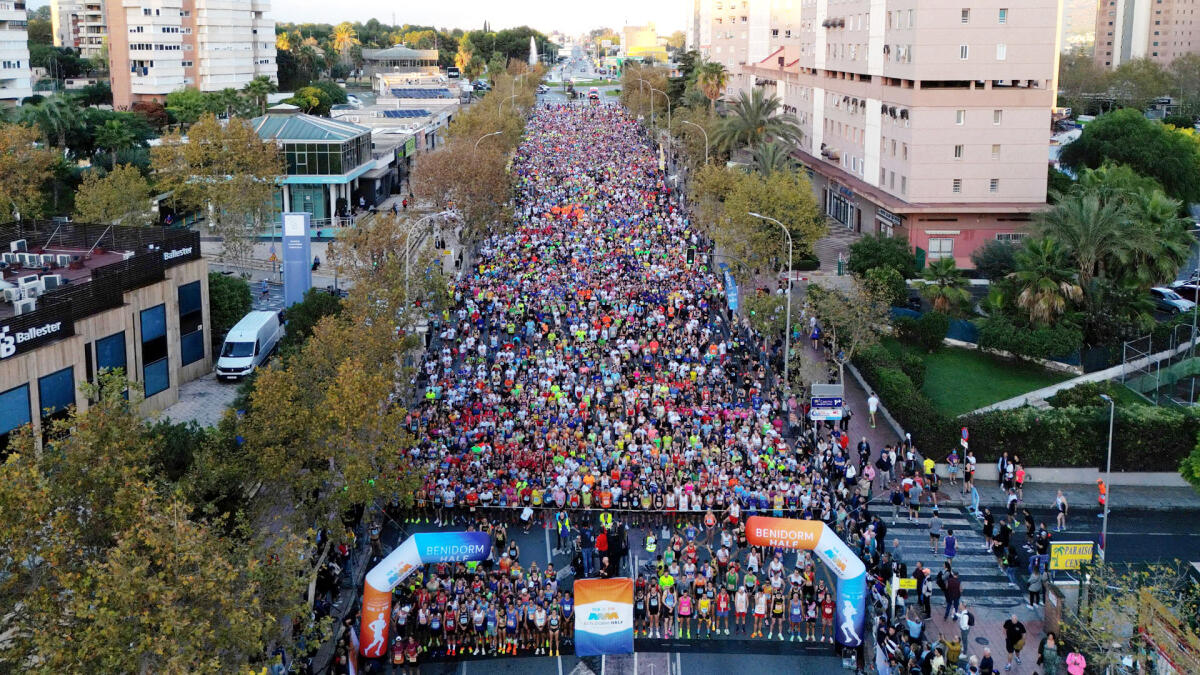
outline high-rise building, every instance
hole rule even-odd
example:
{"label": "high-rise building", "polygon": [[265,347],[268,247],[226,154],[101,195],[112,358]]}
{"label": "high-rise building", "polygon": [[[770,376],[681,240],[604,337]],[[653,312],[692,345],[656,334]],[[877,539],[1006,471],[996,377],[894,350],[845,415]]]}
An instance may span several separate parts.
{"label": "high-rise building", "polygon": [[51,13],[53,42],[55,46],[76,48],[83,58],[92,58],[101,54],[107,37],[105,13],[105,2],[101,0],[57,0],[50,3]]}
{"label": "high-rise building", "polygon": [[265,16],[270,9],[269,0],[142,0],[141,4],[108,3],[107,19],[110,35],[110,64],[114,106],[121,110],[140,100],[163,100],[168,93],[189,87],[210,91],[242,87],[256,76],[264,75],[277,80],[274,22]]}
{"label": "high-rise building", "polygon": [[784,111],[795,115],[805,135],[793,155],[806,166],[823,213],[854,232],[905,236],[926,259],[953,258],[960,267],[971,267],[970,252],[990,239],[1013,240],[1023,237],[1032,213],[1045,206],[1051,109],[1054,105],[1060,18],[1059,0],[990,0],[960,5],[920,3],[910,0],[700,0],[708,15],[701,20],[699,46],[708,58],[723,62],[729,70],[730,94],[757,86],[780,98]]}
{"label": "high-rise building", "polygon": [[7,104],[18,104],[25,98],[32,94],[31,72],[29,60],[27,24],[27,15],[24,2],[14,2],[10,0],[2,0],[0,4],[0,102]]}
{"label": "high-rise building", "polygon": [[1194,17],[1195,7],[1192,0],[1100,0],[1096,14],[1094,59],[1098,66],[1114,69],[1124,62],[1139,58],[1148,58],[1165,66],[1183,54],[1200,52],[1200,25]]}

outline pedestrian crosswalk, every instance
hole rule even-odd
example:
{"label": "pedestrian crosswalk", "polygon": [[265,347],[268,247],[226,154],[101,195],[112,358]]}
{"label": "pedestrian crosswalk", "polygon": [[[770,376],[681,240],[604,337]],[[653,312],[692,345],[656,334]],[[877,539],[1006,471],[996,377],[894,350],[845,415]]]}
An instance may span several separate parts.
{"label": "pedestrian crosswalk", "polygon": [[[985,549],[984,540],[974,521],[959,506],[944,506],[939,509],[944,530],[953,530],[958,544],[952,567],[960,575],[964,602],[974,606],[1003,608],[1017,606],[1025,601],[1021,589],[1010,584],[991,552]],[[917,562],[921,562],[935,574],[941,569],[945,558],[940,546],[936,552],[931,551],[929,535],[929,513],[923,512],[918,522],[913,523],[902,513],[898,519],[885,518],[888,527],[886,537],[889,551],[895,539],[899,542],[899,555],[911,571]],[[935,588],[933,601],[936,606],[941,597]],[[885,507],[880,517],[890,516]]]}

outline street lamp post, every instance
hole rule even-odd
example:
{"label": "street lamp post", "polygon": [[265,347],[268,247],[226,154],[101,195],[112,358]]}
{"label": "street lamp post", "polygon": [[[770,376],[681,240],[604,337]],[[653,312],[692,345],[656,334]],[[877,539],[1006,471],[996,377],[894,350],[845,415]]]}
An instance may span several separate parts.
{"label": "street lamp post", "polygon": [[404,248],[405,252],[405,302],[407,307],[409,303],[409,273],[410,251],[409,240],[413,231],[418,229],[422,222],[435,217],[453,215],[452,211],[441,211],[423,217],[419,219],[406,231]]}
{"label": "street lamp post", "polygon": [[786,235],[789,246],[786,299],[785,353],[784,358],[784,379],[785,391],[790,391],[789,371],[790,359],[791,316],[792,294],[793,243],[791,234],[781,222],[773,218],[753,212],[747,212],[751,216],[778,224]]}
{"label": "street lamp post", "polygon": [[[1191,342],[1190,353],[1191,358],[1195,358],[1197,319],[1197,306],[1200,306],[1200,295],[1194,295],[1194,305],[1192,313],[1191,333],[1189,337]],[[1193,243],[1197,249],[1197,266],[1192,275],[1194,277],[1200,269],[1200,242]],[[1193,235],[1200,232],[1200,228],[1189,230]]]}
{"label": "street lamp post", "polygon": [[485,138],[503,133],[502,131],[496,131],[484,135],[479,138],[475,143],[473,149],[473,155],[477,152],[478,145]]}
{"label": "street lamp post", "polygon": [[693,122],[686,120],[681,120],[681,123],[693,126],[699,129],[703,133],[705,144],[705,164],[707,165],[709,161],[709,141],[707,131],[701,126]]}
{"label": "street lamp post", "polygon": [[1111,499],[1111,462],[1115,408],[1115,401],[1106,394],[1100,394],[1100,398],[1109,403],[1110,413],[1107,454],[1104,501],[1102,517],[1102,525],[1100,555],[1102,561],[1106,559],[1107,539],[1107,530],[1109,511],[1109,506]]}
{"label": "street lamp post", "polygon": [[[648,81],[642,78],[638,78],[639,82],[645,85],[651,89],[650,99],[651,127],[655,126],[655,122],[656,116],[653,101],[653,94],[654,88]],[[641,91],[641,87],[639,87],[639,91]]]}

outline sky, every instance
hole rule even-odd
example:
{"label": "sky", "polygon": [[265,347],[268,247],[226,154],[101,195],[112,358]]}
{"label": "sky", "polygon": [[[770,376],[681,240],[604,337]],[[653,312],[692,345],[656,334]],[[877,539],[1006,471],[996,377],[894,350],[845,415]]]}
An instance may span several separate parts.
{"label": "sky", "polygon": [[[486,19],[494,30],[527,25],[543,32],[558,30],[573,36],[594,28],[607,27],[619,30],[623,25],[641,25],[652,21],[660,34],[666,35],[676,30],[683,30],[692,6],[691,0],[456,0],[450,2],[402,2],[379,0],[357,0],[345,4],[326,0],[273,0],[271,16],[277,22],[313,22],[336,23],[343,21],[365,21],[373,17],[385,23],[404,23],[470,30],[480,28]],[[34,0],[28,4],[31,9],[46,4],[46,0]]]}

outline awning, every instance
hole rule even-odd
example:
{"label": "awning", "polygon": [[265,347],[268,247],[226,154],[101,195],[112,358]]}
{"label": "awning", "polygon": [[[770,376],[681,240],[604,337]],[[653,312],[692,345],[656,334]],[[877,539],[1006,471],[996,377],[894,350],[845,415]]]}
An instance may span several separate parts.
{"label": "awning", "polygon": [[388,166],[370,170],[363,174],[361,178],[374,179],[378,179],[384,177],[390,172],[392,167]]}

